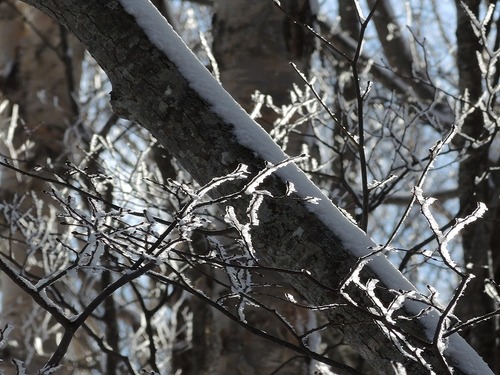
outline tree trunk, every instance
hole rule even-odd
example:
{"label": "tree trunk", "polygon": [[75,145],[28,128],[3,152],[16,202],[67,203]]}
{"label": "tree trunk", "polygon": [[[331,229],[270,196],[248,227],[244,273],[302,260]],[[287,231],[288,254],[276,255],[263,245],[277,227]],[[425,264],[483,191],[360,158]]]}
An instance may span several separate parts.
{"label": "tree trunk", "polygon": [[[245,0],[228,1],[220,0],[215,2],[213,22],[213,50],[219,69],[221,82],[247,111],[251,111],[254,104],[251,99],[255,90],[271,89],[262,93],[272,96],[274,104],[281,105],[289,103],[293,83],[303,86],[298,75],[288,63],[292,60],[307,75],[312,48],[312,40],[280,10],[270,2],[256,2]],[[221,314],[207,309],[203,301],[193,300],[192,305],[195,343],[191,349],[175,357],[177,367],[187,374],[264,374],[271,373],[284,364],[282,371],[288,374],[304,374],[308,372],[308,362],[301,358],[295,358],[296,354],[291,350],[251,334],[243,328]],[[252,319],[260,328],[277,337],[292,339],[264,310],[255,309],[252,314]],[[294,16],[309,24],[311,16],[307,1],[290,1],[287,8]],[[307,321],[308,317],[296,309],[290,309],[289,304],[281,304],[278,309],[291,322]],[[268,108],[264,108],[259,119],[267,131],[271,131],[274,122],[279,116]],[[217,299],[219,295],[216,282],[209,286],[212,298]],[[293,152],[299,154],[301,136],[294,135],[296,146]],[[208,271],[219,279],[226,278],[219,271]],[[283,280],[274,275],[274,283],[283,285]]]}
{"label": "tree trunk", "polygon": [[[465,120],[461,130],[468,138],[462,141],[462,147],[467,147],[467,156],[459,165],[460,208],[464,215],[468,214],[474,210],[478,202],[483,202],[487,205],[489,210],[483,219],[465,227],[462,233],[462,243],[464,254],[464,263],[470,267],[470,271],[476,276],[469,286],[469,291],[459,304],[457,312],[460,318],[465,320],[484,315],[494,309],[494,301],[484,292],[485,279],[495,277],[492,265],[498,262],[500,251],[500,242],[494,240],[494,235],[498,230],[498,199],[499,189],[489,177],[483,177],[488,175],[489,164],[488,157],[488,145],[484,142],[487,132],[484,126],[483,113],[482,109],[476,108]],[[476,53],[481,53],[482,46],[471,25],[470,17],[463,8],[462,1],[456,1],[457,15],[457,61],[460,89],[463,94],[469,94],[463,99],[472,105],[478,101],[483,92],[483,80]],[[492,368],[498,368],[498,355],[498,332],[495,326],[495,319],[490,319],[464,332],[464,336]],[[470,0],[463,2],[477,18],[479,12],[480,0]],[[484,144],[480,147],[472,145],[473,141]]]}
{"label": "tree trunk", "polygon": [[[430,370],[421,362],[426,362],[437,373],[448,373],[447,367],[438,351],[444,349],[443,354],[457,374],[489,374],[489,370],[457,334],[452,335],[446,349],[438,342],[433,342],[437,321],[437,312],[423,312],[415,318],[424,305],[410,301],[397,311],[408,319],[398,319],[396,327],[373,315],[379,308],[378,301],[387,307],[402,290],[413,288],[381,255],[376,256],[361,269],[355,283],[343,283],[352,275],[360,256],[368,253],[374,243],[339,213],[302,173],[291,165],[266,179],[265,188],[278,198],[265,197],[259,209],[260,224],[251,229],[253,243],[259,262],[267,266],[296,271],[286,274],[286,278],[313,306],[325,306],[324,312],[331,322],[340,328],[353,346],[381,373],[396,374],[395,366],[403,366],[410,374],[427,374]],[[28,1],[47,12],[69,28],[79,37],[107,73],[113,86],[112,101],[115,110],[122,116],[136,120],[151,132],[183,165],[201,184],[233,171],[239,163],[246,165],[253,176],[269,162],[277,163],[286,158],[238,108],[227,94],[217,86],[208,72],[201,69],[183,49],[168,27],[155,22],[147,1],[127,1],[130,12],[147,12],[149,18],[138,17],[143,28],[155,28],[155,33],[149,31],[150,40],[133,16],[126,12],[119,1],[108,1],[104,6],[100,1],[54,0]],[[245,218],[249,200],[241,198],[233,203],[240,218]],[[241,189],[241,184],[234,182],[220,186],[216,194],[227,194]],[[298,190],[286,197],[285,172]],[[316,206],[303,200],[312,194],[321,200]],[[418,349],[418,356],[403,354],[401,345],[407,350]],[[376,291],[369,288],[369,280],[378,280]],[[335,368],[347,373],[349,369],[330,361]],[[338,288],[345,286],[353,303]],[[405,340],[397,340],[402,334]]]}
{"label": "tree trunk", "polygon": [[[213,33],[213,53],[218,63],[222,85],[247,112],[251,112],[254,105],[251,99],[256,90],[271,97],[274,104],[279,107],[290,103],[290,94],[294,84],[302,88],[306,84],[289,63],[293,62],[301,72],[308,76],[311,56],[314,49],[314,36],[293,21],[296,20],[312,26],[313,17],[308,0],[292,0],[281,3],[288,15],[270,1],[234,0],[216,0],[214,4]],[[302,132],[307,131],[307,125],[295,128],[289,128],[288,142],[284,143],[287,153],[294,156],[299,155],[305,138],[298,134],[293,134],[292,130]],[[279,117],[275,112],[264,106],[258,119],[259,123],[269,132],[275,127],[275,122]]]}

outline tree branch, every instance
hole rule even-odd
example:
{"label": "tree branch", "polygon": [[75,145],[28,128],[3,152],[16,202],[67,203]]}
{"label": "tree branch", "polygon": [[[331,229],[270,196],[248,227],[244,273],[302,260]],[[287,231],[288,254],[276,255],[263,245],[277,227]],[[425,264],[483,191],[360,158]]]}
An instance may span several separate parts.
{"label": "tree branch", "polygon": [[[266,168],[267,161],[251,146],[263,138],[253,139],[261,130],[256,123],[243,138],[234,129],[251,120],[243,116],[241,109],[209,80],[208,73],[194,77],[189,75],[190,68],[199,63],[192,57],[185,61],[174,63],[185,51],[175,51],[170,55],[151,42],[152,34],[147,35],[133,16],[125,11],[120,1],[81,0],[25,0],[56,19],[76,34],[108,75],[113,87],[111,98],[114,109],[122,117],[134,119],[151,132],[165,148],[169,150],[200,184],[205,184],[215,176],[223,176],[233,171],[238,164],[246,165],[251,176]],[[395,374],[394,363],[401,364],[410,374],[427,374],[430,365],[437,374],[446,372],[438,355],[432,348],[421,344],[430,340],[437,326],[437,312],[420,312],[425,306],[416,302],[406,303],[397,313],[407,319],[398,319],[398,328],[407,333],[405,346],[422,349],[418,359],[403,353],[391,330],[370,318],[369,312],[360,315],[359,308],[372,309],[376,302],[388,305],[400,295],[393,290],[413,288],[380,254],[365,260],[361,268],[355,269],[360,254],[366,254],[374,243],[345,218],[341,217],[336,208],[298,171],[293,170],[292,175],[302,182],[304,190],[317,194],[321,204],[315,206],[307,202],[299,195],[283,196],[288,186],[276,172],[265,179],[266,190],[276,198],[265,196],[259,210],[259,225],[251,227],[252,241],[260,261],[265,265],[294,270],[306,270],[330,287],[336,287],[346,280],[353,281],[343,285],[344,293],[349,293],[349,304],[343,296],[333,294],[302,277],[286,275],[287,280],[306,297],[311,304],[322,305],[337,304],[335,309],[324,311],[329,320],[335,320],[347,339],[380,373]],[[488,374],[486,366],[456,334],[450,338],[450,347],[456,350],[445,351],[457,374],[471,374],[471,360],[481,373]],[[155,24],[157,33],[170,42],[176,42],[168,26]],[[239,189],[240,181],[220,185],[216,194],[227,194]],[[249,197],[234,202],[235,211],[245,219]],[[135,0],[151,18],[143,19],[144,23],[153,22],[154,16],[147,9],[153,6],[146,1]],[[378,280],[377,290],[368,290],[369,280]],[[471,354],[466,360],[462,360],[461,350]],[[232,121],[230,114],[239,113]]]}

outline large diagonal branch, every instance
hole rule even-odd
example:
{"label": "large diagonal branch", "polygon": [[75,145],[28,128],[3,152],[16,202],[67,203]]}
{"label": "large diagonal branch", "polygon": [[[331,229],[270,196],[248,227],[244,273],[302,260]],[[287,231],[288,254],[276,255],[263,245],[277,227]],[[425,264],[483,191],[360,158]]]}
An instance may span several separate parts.
{"label": "large diagonal branch", "polygon": [[[276,164],[287,158],[259,126],[252,121],[191,54],[147,0],[26,0],[59,21],[78,36],[108,75],[113,87],[111,98],[114,109],[121,116],[135,120],[152,133],[202,185],[214,177],[228,174],[239,164],[245,164],[253,174],[266,167],[266,161]],[[350,304],[339,291],[340,284],[351,276],[360,256],[366,255],[374,244],[369,238],[342,215],[294,165],[288,165],[265,180],[265,189],[280,198],[266,197],[259,211],[260,225],[252,227],[252,239],[256,254],[262,264],[283,269],[304,270],[304,276],[288,276],[288,281],[314,305],[332,307],[324,311],[335,326],[341,329],[350,343],[382,373],[395,373],[394,363],[404,366],[410,374],[426,374],[430,372],[421,362],[427,362],[436,373],[448,373],[436,344],[431,342],[437,323],[437,313],[424,313],[414,318],[422,308],[421,304],[407,302],[399,313],[412,317],[392,325],[366,311],[375,295],[386,303],[390,302],[400,290],[411,290],[412,286],[381,256],[375,256],[360,273],[354,284],[366,283],[370,278],[379,280],[376,291],[368,296],[360,289],[352,287]],[[458,374],[489,373],[483,361],[455,334],[450,340],[443,355]],[[235,203],[235,209],[244,219],[248,202],[241,200]],[[294,183],[297,194],[285,197],[286,180]],[[226,184],[219,188],[220,195],[234,192],[237,187]],[[419,354],[413,357],[402,353],[402,348]],[[305,196],[313,196],[320,203],[312,204]],[[398,342],[397,335],[404,335],[404,340]],[[320,282],[311,282],[311,275]],[[125,2],[129,13],[122,7]]]}

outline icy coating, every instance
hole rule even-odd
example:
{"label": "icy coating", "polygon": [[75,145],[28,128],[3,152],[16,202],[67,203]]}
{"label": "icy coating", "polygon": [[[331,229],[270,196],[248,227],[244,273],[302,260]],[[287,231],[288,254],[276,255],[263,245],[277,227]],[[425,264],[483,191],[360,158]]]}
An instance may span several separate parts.
{"label": "icy coating", "polygon": [[[248,115],[220,85],[175,32],[149,0],[119,0],[126,12],[133,16],[153,44],[173,62],[192,88],[208,103],[212,106],[213,111],[226,122],[234,125],[234,133],[239,143],[252,150],[262,158],[274,164],[284,161],[287,157],[260,125],[251,119]],[[340,238],[346,250],[358,257],[369,254],[376,245],[364,232],[348,220],[338,209],[309,179],[295,164],[289,164],[275,172],[282,180],[292,182],[298,195],[303,198],[314,197],[320,203],[306,203],[308,209],[313,213]],[[450,337],[445,353],[448,361],[468,374],[493,374],[484,362],[459,335],[455,334]],[[377,255],[370,261],[369,265],[383,281],[386,286],[395,290],[415,290],[412,284],[382,255]],[[426,328],[429,339],[433,338],[438,320],[438,313],[431,313],[420,319]],[[424,306],[419,303],[406,301],[405,306],[412,313],[417,314]]]}

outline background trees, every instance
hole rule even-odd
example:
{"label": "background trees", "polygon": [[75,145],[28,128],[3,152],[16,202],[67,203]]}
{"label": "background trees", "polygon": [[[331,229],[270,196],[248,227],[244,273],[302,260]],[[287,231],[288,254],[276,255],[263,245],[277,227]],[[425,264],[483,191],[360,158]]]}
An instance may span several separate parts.
{"label": "background trees", "polygon": [[[250,39],[268,25],[282,24],[283,28],[270,29],[268,51],[283,51],[270,57],[280,68],[269,69],[266,80],[274,89],[288,80],[302,86],[293,87],[290,103],[273,91],[273,101],[261,94],[243,105],[270,130],[273,122],[273,135],[293,156],[303,149],[315,157],[313,160],[297,160],[333,201],[346,208],[363,228],[383,246],[370,250],[385,251],[419,287],[424,296],[393,289],[374,264],[352,257],[340,236],[303,209],[306,203],[276,176],[266,179],[264,185],[248,178],[274,169],[236,141],[231,131],[175,71],[175,63],[167,61],[140,37],[140,28],[128,43],[135,47],[124,51],[115,39],[108,18],[109,39],[96,31],[85,36],[76,20],[65,14],[56,2],[42,4],[75,29],[100,63],[117,60],[116,70],[107,70],[112,83],[115,111],[127,118],[132,116],[170,146],[166,151],[132,122],[118,120],[102,98],[111,87],[91,59],[86,61],[75,113],[64,109],[61,94],[44,93],[53,98],[44,107],[66,115],[56,123],[68,124],[70,129],[83,125],[88,133],[77,132],[79,138],[66,137],[63,150],[77,150],[66,157],[61,150],[30,159],[27,150],[38,144],[32,132],[50,122],[42,118],[17,117],[14,110],[5,123],[28,129],[29,142],[10,152],[1,178],[6,178],[9,170],[24,182],[40,181],[37,195],[5,201],[6,244],[1,271],[20,285],[48,312],[45,334],[17,328],[24,338],[33,338],[32,353],[12,355],[27,361],[55,352],[50,344],[61,324],[65,328],[63,338],[78,344],[66,355],[66,366],[103,372],[130,372],[142,367],[164,373],[178,369],[200,374],[202,371],[314,371],[319,359],[341,372],[368,371],[362,362],[343,348],[347,341],[378,370],[396,372],[405,367],[412,373],[425,372],[425,363],[468,371],[453,362],[454,355],[441,357],[443,336],[461,326],[451,314],[458,303],[457,311],[467,320],[493,312],[497,301],[483,293],[486,273],[494,297],[496,27],[479,3],[469,4],[470,13],[457,4],[459,24],[456,43],[437,3],[410,3],[405,20],[412,25],[407,31],[402,27],[402,9],[393,8],[388,1],[371,2],[361,15],[339,1],[340,31],[320,17],[316,27],[331,44],[322,42],[312,64],[314,78],[306,82],[292,69],[272,81],[274,71],[286,71],[280,56],[295,63],[306,76],[312,36],[275,8],[265,8],[248,23],[231,24],[232,16],[221,11],[229,5],[215,2],[214,53],[222,81],[237,82],[243,93],[253,92],[252,75],[267,75],[253,63],[234,62],[240,56],[224,46],[224,34],[242,38],[239,45],[267,46]],[[440,329],[428,344],[407,318],[419,312],[401,307],[400,300],[417,298],[445,312]],[[473,214],[480,196],[489,207],[489,216],[466,227],[463,246],[447,244],[458,227],[454,218]],[[493,367],[494,329],[469,329],[472,342]],[[309,23],[314,13],[305,2],[283,2],[284,11],[297,21]],[[188,20],[177,24],[201,25],[211,17],[203,14],[208,9],[178,3]],[[67,70],[61,75],[68,78],[68,57],[77,56],[61,39],[52,44]],[[224,322],[206,303],[232,316],[247,330],[236,333],[229,320]],[[263,348],[248,331],[273,338],[275,345]],[[166,79],[170,84],[147,98],[144,92]],[[442,199],[436,207],[412,185]],[[232,2],[233,13],[247,14],[246,2]],[[13,348],[21,335],[12,332],[4,347]],[[203,60],[217,71],[208,51],[200,51]],[[178,160],[190,171],[200,185],[194,184],[179,165]],[[19,72],[4,65],[10,83]],[[440,308],[435,301],[438,289],[447,307]],[[199,41],[188,29],[185,36],[194,45]],[[75,338],[72,331],[75,321],[83,324]],[[239,35],[236,25],[242,24],[251,29]],[[258,23],[267,17],[277,17],[278,21]],[[47,199],[40,201],[40,190],[48,191]],[[44,223],[55,221],[53,228],[45,231]],[[12,247],[19,247],[22,254],[20,261]],[[456,45],[458,63],[450,55]],[[16,56],[20,46],[13,46],[10,55]],[[81,313],[76,320],[67,319],[71,314]],[[421,205],[422,214],[409,208]],[[185,124],[182,133],[173,124]],[[460,206],[448,197],[460,197]],[[23,317],[13,328],[29,321]],[[371,343],[360,333],[370,333]],[[260,51],[249,56],[268,56]]]}

